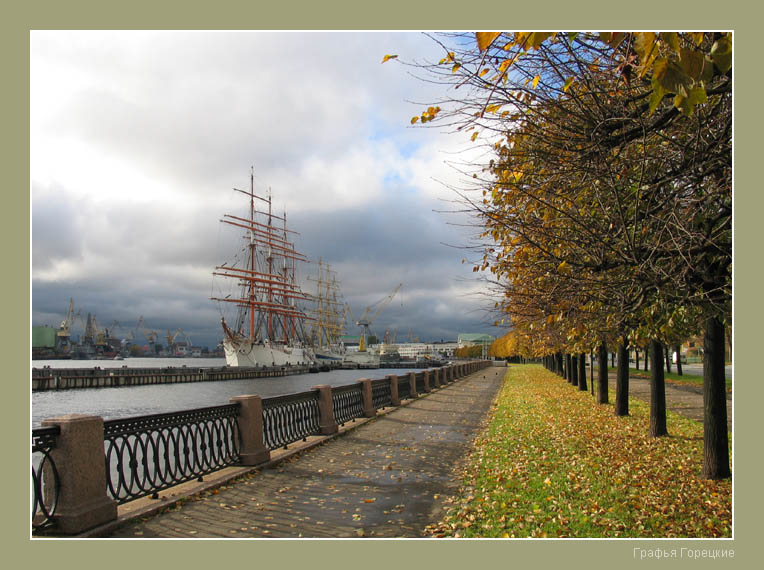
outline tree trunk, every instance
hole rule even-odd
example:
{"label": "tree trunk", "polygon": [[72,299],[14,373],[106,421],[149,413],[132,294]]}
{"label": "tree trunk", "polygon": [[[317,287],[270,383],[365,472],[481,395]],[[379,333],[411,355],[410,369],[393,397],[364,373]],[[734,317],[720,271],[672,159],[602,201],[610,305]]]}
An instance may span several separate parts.
{"label": "tree trunk", "polygon": [[677,369],[677,374],[681,376],[683,375],[682,369],[681,356],[681,350],[680,352],[681,346],[677,343],[674,348],[674,353],[678,354],[677,355],[677,361],[676,365]]}
{"label": "tree trunk", "polygon": [[729,460],[725,369],[725,347],[724,330],[721,322],[715,318],[708,318],[706,322],[703,363],[704,379],[703,385],[704,403],[704,453],[703,476],[709,479],[721,479],[731,477],[731,472]]}
{"label": "tree trunk", "polygon": [[616,389],[615,410],[615,415],[620,416],[627,416],[629,412],[628,394],[629,388],[629,373],[628,350],[628,341],[624,338],[618,346]]}
{"label": "tree trunk", "polygon": [[572,383],[572,370],[571,372],[572,364],[572,358],[570,354],[566,352],[565,357],[565,377],[568,383]]}
{"label": "tree trunk", "polygon": [[615,359],[615,353],[610,353],[611,367],[615,367],[616,364]]}
{"label": "tree trunk", "polygon": [[571,354],[573,355],[569,355],[570,361],[571,385],[578,387],[578,358],[576,354]]}
{"label": "tree trunk", "polygon": [[655,437],[668,435],[666,424],[666,413],[665,384],[663,362],[663,347],[662,343],[656,340],[651,340],[649,349],[650,355],[650,366],[651,370],[650,379],[650,414],[649,435]]}
{"label": "tree trunk", "polygon": [[603,404],[608,404],[608,356],[607,347],[605,341],[602,341],[599,347],[598,358],[598,403]]}
{"label": "tree trunk", "polygon": [[671,352],[668,345],[664,345],[665,353],[666,372],[671,374]]}
{"label": "tree trunk", "polygon": [[595,386],[594,379],[594,351],[590,349],[590,388],[592,396],[594,396],[594,384]]}
{"label": "tree trunk", "polygon": [[635,367],[638,372],[639,369],[639,347],[635,347]]}
{"label": "tree trunk", "polygon": [[578,361],[578,367],[579,387],[578,385],[580,391],[587,391],[586,374],[586,363],[585,361],[586,357],[585,353],[580,353]]}
{"label": "tree trunk", "polygon": [[644,371],[648,371],[648,363],[650,359],[649,356],[649,343],[645,348],[645,356],[644,367]]}

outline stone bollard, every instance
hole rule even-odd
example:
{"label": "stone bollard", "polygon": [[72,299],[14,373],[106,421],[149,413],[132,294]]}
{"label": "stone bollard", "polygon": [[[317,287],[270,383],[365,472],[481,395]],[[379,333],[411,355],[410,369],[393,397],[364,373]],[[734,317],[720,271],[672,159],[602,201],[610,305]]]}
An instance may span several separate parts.
{"label": "stone bollard", "polygon": [[266,462],[270,459],[270,450],[265,447],[264,440],[263,410],[261,397],[257,395],[242,395],[230,399],[230,403],[239,403],[240,407],[237,419],[240,441],[240,459],[242,465],[251,466]]}
{"label": "stone bollard", "polygon": [[401,405],[398,389],[398,376],[393,374],[394,375],[387,375],[386,378],[390,381],[391,395],[391,405],[396,407]]}
{"label": "stone bollard", "polygon": [[430,371],[426,369],[423,373],[423,379],[424,389],[425,393],[428,393],[432,391],[432,389],[430,383]]}
{"label": "stone bollard", "polygon": [[362,384],[363,408],[364,417],[376,417],[376,409],[373,404],[372,391],[371,379],[363,378],[356,381]]}
{"label": "stone bollard", "polygon": [[413,399],[417,398],[420,395],[417,393],[416,380],[416,375],[413,371],[408,374],[409,379],[410,393],[410,398]]}
{"label": "stone bollard", "polygon": [[76,534],[116,519],[117,515],[117,502],[107,496],[107,486],[104,449],[104,434],[103,419],[98,416],[75,414],[71,414],[60,417],[44,420],[42,426],[59,426],[60,434],[56,440],[56,447],[50,452],[59,475],[60,491],[54,518],[57,528],[65,534]]}
{"label": "stone bollard", "polygon": [[328,385],[318,385],[311,388],[319,391],[319,413],[320,417],[319,422],[320,431],[321,435],[330,435],[338,432],[338,425],[335,420],[333,410],[332,387]]}

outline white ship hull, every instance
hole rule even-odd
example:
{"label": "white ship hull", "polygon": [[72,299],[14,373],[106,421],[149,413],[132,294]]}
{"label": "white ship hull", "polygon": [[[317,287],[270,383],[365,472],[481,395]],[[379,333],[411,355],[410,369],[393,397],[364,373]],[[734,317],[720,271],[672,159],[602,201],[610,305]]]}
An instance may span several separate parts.
{"label": "white ship hull", "polygon": [[315,360],[311,351],[307,348],[291,347],[260,342],[254,342],[244,339],[233,340],[226,338],[223,343],[227,365],[235,367],[261,367],[284,366],[308,366],[313,364]]}
{"label": "white ship hull", "polygon": [[357,365],[358,367],[371,368],[379,368],[380,360],[378,355],[365,351],[363,352],[358,352],[348,353],[344,356],[343,363],[347,365]]}
{"label": "white ship hull", "polygon": [[339,349],[335,349],[330,347],[322,347],[315,349],[315,357],[317,361],[332,362],[336,362],[341,363],[345,355],[344,351]]}

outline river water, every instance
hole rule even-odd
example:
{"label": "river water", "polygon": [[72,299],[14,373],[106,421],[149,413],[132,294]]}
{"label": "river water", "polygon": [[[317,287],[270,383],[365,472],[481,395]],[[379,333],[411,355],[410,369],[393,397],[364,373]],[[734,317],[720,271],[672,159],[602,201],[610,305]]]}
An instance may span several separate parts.
{"label": "river water", "polygon": [[[110,419],[179,411],[197,408],[227,404],[233,396],[254,394],[266,397],[305,391],[316,385],[325,384],[336,386],[354,383],[359,378],[382,378],[389,374],[406,374],[408,369],[373,369],[369,370],[344,370],[270,378],[132,386],[43,391],[32,393],[32,427],[38,427],[43,419],[74,413],[99,415],[106,419]],[[32,361],[32,367],[39,368],[47,365],[53,368],[91,368],[96,366],[105,368],[179,367],[186,366],[190,368],[220,367],[225,365],[225,359],[205,358],[128,358],[121,361],[99,360],[95,361],[77,360]]]}

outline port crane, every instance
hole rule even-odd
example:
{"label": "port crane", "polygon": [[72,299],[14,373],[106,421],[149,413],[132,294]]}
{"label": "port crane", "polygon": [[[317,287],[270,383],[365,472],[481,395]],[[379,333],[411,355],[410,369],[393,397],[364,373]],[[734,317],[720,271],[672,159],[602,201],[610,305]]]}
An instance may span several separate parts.
{"label": "port crane", "polygon": [[[181,350],[180,354],[183,355],[187,349],[190,349],[192,344],[190,337],[179,328],[172,334],[168,329],[166,337],[168,349],[175,353],[179,350]],[[179,336],[183,338],[183,343],[175,343]],[[185,348],[180,349],[178,348],[182,346]]]}
{"label": "port crane", "polygon": [[138,320],[137,324],[134,330],[142,332],[146,339],[148,345],[153,349],[156,343],[157,337],[157,332],[153,330],[148,329],[145,323],[143,316],[140,316]]}
{"label": "port crane", "polygon": [[56,334],[58,338],[57,343],[60,347],[67,351],[71,348],[71,333],[74,323],[75,316],[74,311],[74,303],[73,298],[70,298],[68,309],[65,319],[61,323],[59,329]]}
{"label": "port crane", "polygon": [[390,329],[386,329],[385,333],[384,334],[384,341],[382,341],[386,344],[394,344],[396,340],[397,332],[397,328],[393,328],[392,331]]}
{"label": "port crane", "polygon": [[98,323],[95,315],[88,313],[83,338],[83,344],[88,344],[97,347],[103,347],[107,345],[108,332],[105,328],[101,328]]}
{"label": "port crane", "polygon": [[370,325],[376,318],[389,304],[402,286],[402,284],[398,284],[391,294],[388,295],[370,306],[366,307],[365,311],[361,317],[355,324],[362,328],[358,352],[366,352],[366,340],[370,333]]}

